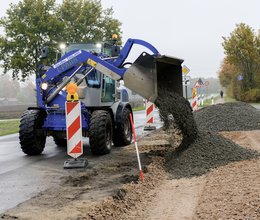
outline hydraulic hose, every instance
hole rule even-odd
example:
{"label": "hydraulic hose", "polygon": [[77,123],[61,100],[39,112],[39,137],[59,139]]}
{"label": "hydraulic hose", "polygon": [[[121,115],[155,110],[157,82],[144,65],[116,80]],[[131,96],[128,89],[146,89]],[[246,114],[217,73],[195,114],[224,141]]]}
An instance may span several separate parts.
{"label": "hydraulic hose", "polygon": [[72,75],[62,82],[58,88],[48,97],[46,102],[47,104],[53,100],[57,95],[70,81],[75,75],[83,65],[82,63],[73,73]]}

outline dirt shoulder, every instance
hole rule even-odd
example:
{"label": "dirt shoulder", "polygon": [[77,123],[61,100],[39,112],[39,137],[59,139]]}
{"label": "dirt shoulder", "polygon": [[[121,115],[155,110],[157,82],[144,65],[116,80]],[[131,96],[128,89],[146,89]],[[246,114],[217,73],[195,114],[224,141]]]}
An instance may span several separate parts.
{"label": "dirt shoulder", "polygon": [[163,158],[161,154],[169,144],[165,139],[164,133],[155,133],[152,138],[149,136],[143,140],[143,148],[139,149],[145,177],[145,183],[138,182],[139,174],[134,144],[123,148],[115,148],[111,154],[95,158],[100,161],[94,165],[90,164],[86,170],[70,170],[61,176],[60,184],[55,187],[40,193],[35,197],[0,215],[1,219],[123,219],[130,215],[131,211],[135,211],[138,204],[142,201],[147,201],[145,195],[158,186],[160,182],[167,176],[163,168]]}
{"label": "dirt shoulder", "polygon": [[[197,219],[260,219],[260,177],[259,173],[260,163],[260,159],[252,159],[254,160],[235,162],[219,168],[210,173],[207,177],[205,186],[197,207],[194,218]],[[224,132],[221,134],[228,138],[229,138],[238,144],[247,148],[260,151],[260,130],[255,131]]]}
{"label": "dirt shoulder", "polygon": [[[62,177],[60,185],[44,192],[2,215],[1,219],[260,219],[260,213],[259,207],[260,201],[260,178],[259,174],[260,162],[259,158],[234,162],[210,170],[205,174],[194,177],[173,179],[165,167],[166,154],[173,150],[174,146],[169,146],[169,135],[161,131],[142,139],[139,143],[140,147],[141,157],[144,167],[145,183],[138,182],[138,174],[135,151],[133,146],[115,150],[113,154],[100,158],[100,164],[83,171],[72,171]],[[225,132],[221,133],[247,149],[260,151],[260,130],[254,131]],[[180,141],[180,137],[177,133],[174,139],[171,135],[171,141],[175,140],[176,147]]]}

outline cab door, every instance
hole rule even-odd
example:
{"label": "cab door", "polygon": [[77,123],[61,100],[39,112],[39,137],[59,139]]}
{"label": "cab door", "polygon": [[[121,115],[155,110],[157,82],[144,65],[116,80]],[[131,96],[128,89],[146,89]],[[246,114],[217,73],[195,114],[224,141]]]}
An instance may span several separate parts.
{"label": "cab door", "polygon": [[103,75],[102,84],[101,101],[102,102],[115,102],[115,81],[110,78],[110,77]]}

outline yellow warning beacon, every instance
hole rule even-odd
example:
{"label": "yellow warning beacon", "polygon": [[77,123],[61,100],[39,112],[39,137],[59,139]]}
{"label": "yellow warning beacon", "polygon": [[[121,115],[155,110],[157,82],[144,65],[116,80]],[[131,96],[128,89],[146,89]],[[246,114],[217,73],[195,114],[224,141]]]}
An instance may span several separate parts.
{"label": "yellow warning beacon", "polygon": [[77,84],[73,83],[69,83],[68,85],[67,83],[66,89],[68,94],[67,95],[67,101],[77,101],[79,100],[78,93],[77,95],[78,88]]}

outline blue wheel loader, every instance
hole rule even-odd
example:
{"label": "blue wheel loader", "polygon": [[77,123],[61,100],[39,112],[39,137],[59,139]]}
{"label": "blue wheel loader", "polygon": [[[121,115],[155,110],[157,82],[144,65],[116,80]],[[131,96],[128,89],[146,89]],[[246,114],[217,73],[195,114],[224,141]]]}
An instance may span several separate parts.
{"label": "blue wheel loader", "polygon": [[[77,83],[78,88],[78,94],[81,105],[82,133],[84,137],[89,137],[90,148],[92,153],[96,155],[101,155],[109,153],[112,145],[117,146],[124,146],[130,144],[132,140],[132,133],[130,119],[130,113],[132,113],[131,105],[120,98],[117,92],[117,81],[124,80],[124,85],[136,93],[153,102],[160,94],[160,89],[166,89],[182,95],[182,69],[181,65],[183,60],[173,57],[161,55],[154,46],[145,41],[137,39],[128,39],[122,48],[118,46],[116,42],[99,44],[92,43],[84,44],[70,44],[66,49],[66,53],[55,63],[52,66],[40,65],[38,71],[36,79],[37,107],[30,107],[23,114],[21,118],[19,134],[20,143],[22,151],[28,155],[38,155],[42,153],[44,149],[47,136],[52,136],[56,145],[67,147],[66,132],[65,107],[66,98],[67,94],[66,89],[66,85],[71,82]],[[132,48],[136,44],[142,46],[151,52],[142,52],[133,63],[125,62]],[[47,58],[47,48],[44,48],[41,58]]]}

